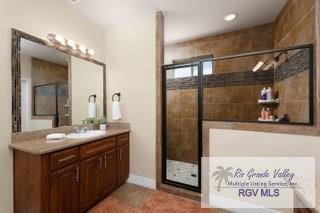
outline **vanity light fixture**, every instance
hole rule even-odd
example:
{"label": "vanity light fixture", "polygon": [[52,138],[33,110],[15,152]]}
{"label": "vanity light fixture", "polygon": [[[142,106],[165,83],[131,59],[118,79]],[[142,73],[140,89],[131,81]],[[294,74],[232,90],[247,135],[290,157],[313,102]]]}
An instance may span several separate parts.
{"label": "vanity light fixture", "polygon": [[76,49],[76,45],[74,41],[72,40],[68,40],[67,43],[67,45],[73,49],[74,51]]}
{"label": "vanity light fixture", "polygon": [[229,14],[224,17],[224,20],[228,22],[233,21],[239,16],[235,13],[231,13],[233,14]]}
{"label": "vanity light fixture", "polygon": [[47,37],[50,42],[57,46],[61,46],[61,48],[65,49],[69,49],[70,51],[75,52],[78,54],[83,55],[81,56],[92,57],[95,53],[96,52],[92,49],[88,49],[85,45],[81,45],[77,44],[72,40],[65,39],[62,35],[58,34],[48,34],[48,36]]}
{"label": "vanity light fixture", "polygon": [[254,72],[258,71],[264,64],[264,62],[263,61],[259,61],[256,65],[252,70]]}

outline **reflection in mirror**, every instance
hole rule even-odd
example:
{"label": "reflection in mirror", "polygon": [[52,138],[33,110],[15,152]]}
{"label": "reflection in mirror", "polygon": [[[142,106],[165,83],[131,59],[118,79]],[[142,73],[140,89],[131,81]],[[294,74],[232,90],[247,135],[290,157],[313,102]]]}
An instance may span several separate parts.
{"label": "reflection in mirror", "polygon": [[22,131],[36,130],[68,125],[70,124],[68,102],[69,104],[68,89],[68,84],[69,80],[68,73],[68,64],[69,56],[66,54],[56,50],[33,42],[22,38],[21,43],[21,123]]}
{"label": "reflection in mirror", "polygon": [[88,117],[88,99],[90,95],[96,95],[96,112],[98,118],[104,115],[103,108],[103,95],[104,97],[103,90],[104,92],[103,85],[103,74],[102,67],[99,65],[80,59],[76,57],[72,56],[71,59],[71,72],[72,70],[71,79],[71,86],[72,116],[72,122],[75,124],[81,124],[84,119]]}
{"label": "reflection in mirror", "polygon": [[[93,60],[87,60],[73,56],[46,45],[22,38],[20,40],[20,63],[21,95],[18,96],[21,100],[21,131],[31,131],[71,125],[75,125],[80,124],[91,115],[96,118],[105,117],[105,69],[104,64]],[[89,96],[96,96],[92,100],[93,109],[89,113]]]}

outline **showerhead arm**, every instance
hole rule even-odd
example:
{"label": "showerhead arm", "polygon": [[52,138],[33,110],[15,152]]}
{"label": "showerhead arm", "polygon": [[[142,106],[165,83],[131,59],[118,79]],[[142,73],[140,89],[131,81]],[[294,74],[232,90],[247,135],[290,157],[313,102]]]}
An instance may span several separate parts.
{"label": "showerhead arm", "polygon": [[284,54],[286,55],[286,61],[287,59],[288,52],[286,51],[282,51],[284,52],[280,52],[276,57],[274,57],[275,62],[278,63],[280,59],[280,56]]}
{"label": "showerhead arm", "polygon": [[[274,57],[272,61],[267,64],[263,69],[265,71],[266,71],[273,67],[274,68],[277,66],[280,59],[280,56],[284,54],[286,55],[286,58],[288,53],[287,51],[282,51],[284,52],[280,52],[277,56]],[[287,58],[286,59],[287,61]]]}

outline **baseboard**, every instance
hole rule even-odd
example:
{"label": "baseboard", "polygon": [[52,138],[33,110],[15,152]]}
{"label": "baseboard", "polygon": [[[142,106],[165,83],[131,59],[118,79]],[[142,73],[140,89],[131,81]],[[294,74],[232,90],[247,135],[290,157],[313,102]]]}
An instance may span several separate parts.
{"label": "baseboard", "polygon": [[130,174],[128,179],[127,182],[130,183],[134,184],[148,188],[152,189],[156,189],[156,183],[154,179],[152,179],[136,175]]}

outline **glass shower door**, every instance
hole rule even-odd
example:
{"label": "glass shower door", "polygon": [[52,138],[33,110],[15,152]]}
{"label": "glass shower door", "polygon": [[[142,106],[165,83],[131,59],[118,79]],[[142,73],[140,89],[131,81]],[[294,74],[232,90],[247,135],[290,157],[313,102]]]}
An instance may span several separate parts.
{"label": "glass shower door", "polygon": [[34,101],[33,106],[33,115],[40,117],[54,117],[54,127],[65,126],[69,125],[69,116],[68,93],[68,84],[63,82],[59,83],[56,83],[41,85],[34,86],[33,90],[34,98],[33,96]]}
{"label": "glass shower door", "polygon": [[201,79],[198,77],[202,74],[200,63],[174,65],[164,66],[163,71],[163,182],[169,184],[196,191],[200,191],[200,178],[201,140],[201,107],[199,107],[201,94],[199,87]]}

